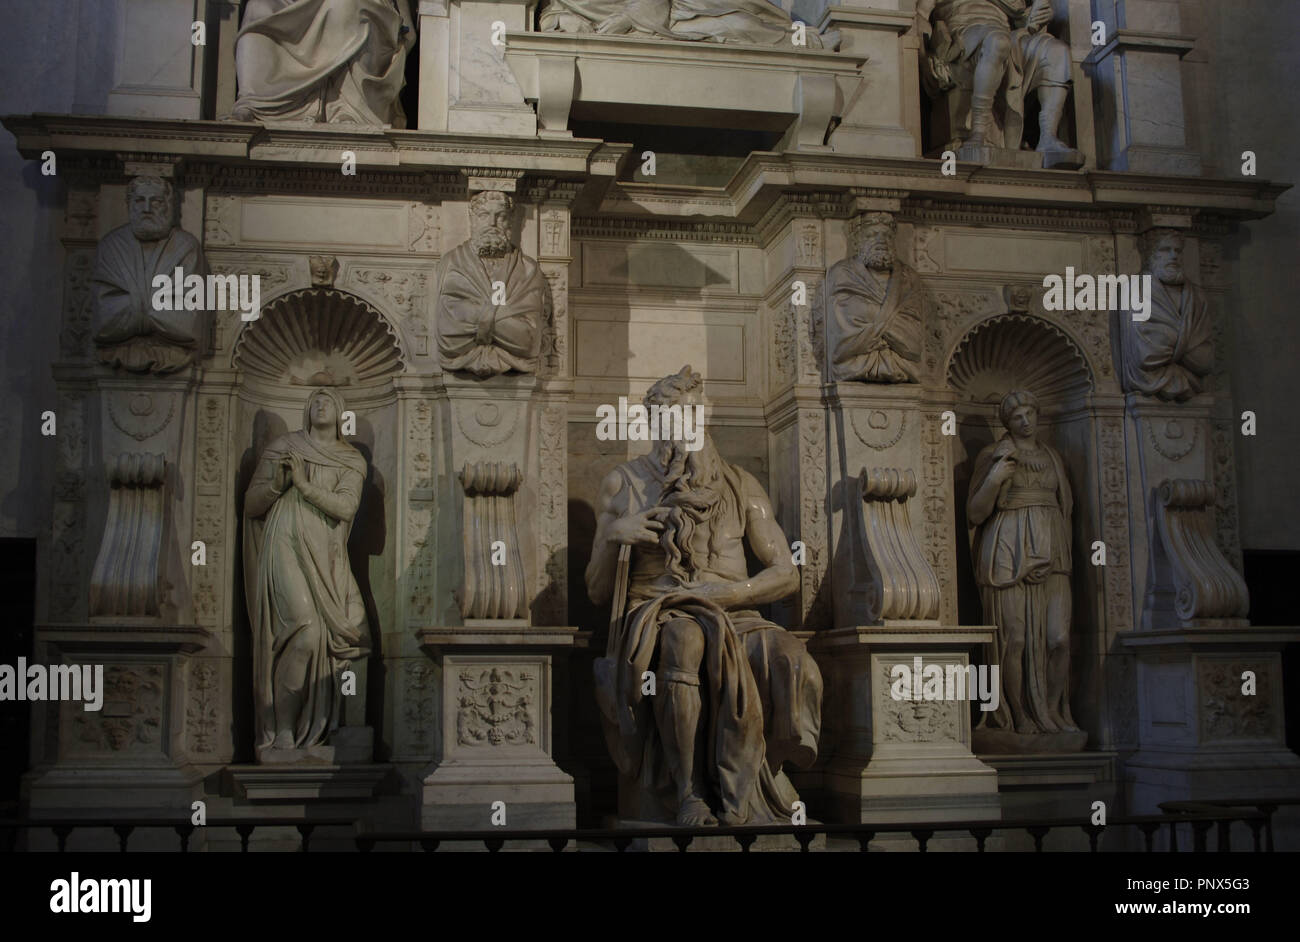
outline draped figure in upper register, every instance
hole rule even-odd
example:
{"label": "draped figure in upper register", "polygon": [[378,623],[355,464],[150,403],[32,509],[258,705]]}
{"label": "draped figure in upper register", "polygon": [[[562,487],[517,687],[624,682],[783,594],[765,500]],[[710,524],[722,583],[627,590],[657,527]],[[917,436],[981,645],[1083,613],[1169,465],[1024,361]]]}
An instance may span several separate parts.
{"label": "draped figure in upper register", "polygon": [[231,115],[235,120],[344,123],[405,128],[406,118],[398,97],[405,83],[405,59],[415,40],[416,19],[412,15],[410,0],[247,0],[235,48],[238,96]]}

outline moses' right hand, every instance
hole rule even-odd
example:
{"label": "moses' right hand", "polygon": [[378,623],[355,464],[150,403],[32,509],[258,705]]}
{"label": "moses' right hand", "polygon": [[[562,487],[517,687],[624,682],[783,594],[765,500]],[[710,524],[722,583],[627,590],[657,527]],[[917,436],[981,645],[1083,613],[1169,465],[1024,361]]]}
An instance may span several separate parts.
{"label": "moses' right hand", "polygon": [[660,533],[665,525],[656,518],[657,514],[656,510],[652,509],[643,512],[620,517],[609,525],[608,540],[615,543],[629,545],[657,546],[659,542]]}

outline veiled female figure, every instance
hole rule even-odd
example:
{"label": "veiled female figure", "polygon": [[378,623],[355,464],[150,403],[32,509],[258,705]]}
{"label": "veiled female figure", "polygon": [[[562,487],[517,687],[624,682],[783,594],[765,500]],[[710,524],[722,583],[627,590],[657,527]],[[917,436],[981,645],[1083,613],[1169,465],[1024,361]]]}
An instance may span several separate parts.
{"label": "veiled female figure", "polygon": [[370,647],[364,605],[349,563],[347,544],[352,520],[359,504],[366,473],[366,460],[341,434],[342,399],[333,391],[323,387],[312,392],[303,410],[303,428],[274,440],[263,453],[245,496],[244,566],[253,648],[257,755],[268,749],[289,750],[324,744],[338,724],[341,698],[339,677],[351,662],[368,655]]}
{"label": "veiled female figure", "polygon": [[1061,458],[1055,450],[1037,440],[1038,400],[1029,392],[1012,391],[1003,398],[998,416],[1009,434],[981,451],[976,459],[968,503],[974,565],[986,622],[999,628],[996,645],[1002,692],[1000,706],[984,720],[987,728],[1027,733],[1077,731],[1069,707],[1069,632],[1071,612],[1071,493]]}

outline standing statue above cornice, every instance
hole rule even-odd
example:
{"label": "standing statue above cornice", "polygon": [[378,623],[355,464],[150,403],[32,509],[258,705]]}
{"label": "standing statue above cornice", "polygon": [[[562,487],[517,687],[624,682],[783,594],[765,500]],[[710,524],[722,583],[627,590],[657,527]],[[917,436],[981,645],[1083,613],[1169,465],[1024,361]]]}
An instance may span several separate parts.
{"label": "standing statue above cornice", "polygon": [[[540,30],[611,35],[628,34],[666,39],[763,45],[792,44],[791,17],[782,8],[765,0],[545,0],[539,23]],[[825,44],[815,30],[808,28],[804,34],[806,48],[822,48]]]}
{"label": "standing statue above cornice", "polygon": [[1048,32],[1053,14],[1052,0],[917,0],[917,16],[924,37],[922,77],[932,98],[948,93],[951,139],[947,146],[957,151],[959,159],[988,162],[988,149],[1019,150],[1023,138],[1027,95],[1037,90],[1040,109],[1038,149],[1045,168],[1075,169],[1083,165],[1083,156],[1057,137],[1071,85],[1071,63],[1068,45]]}
{"label": "standing statue above cornice", "polygon": [[350,123],[369,126],[406,127],[406,119],[398,97],[403,87],[406,57],[415,40],[416,21],[411,12],[409,0],[248,0],[235,44],[238,97],[230,117],[242,121]]}

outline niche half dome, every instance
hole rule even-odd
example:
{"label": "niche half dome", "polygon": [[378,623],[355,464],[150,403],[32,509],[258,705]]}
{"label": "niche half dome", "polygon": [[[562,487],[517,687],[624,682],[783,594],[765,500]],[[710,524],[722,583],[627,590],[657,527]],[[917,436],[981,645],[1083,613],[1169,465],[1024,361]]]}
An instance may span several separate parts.
{"label": "niche half dome", "polygon": [[241,333],[234,350],[233,364],[249,375],[277,385],[310,386],[366,386],[384,382],[404,367],[398,333],[374,307],[353,295],[333,289],[311,288],[285,294],[266,304],[259,318],[249,324]]}
{"label": "niche half dome", "polygon": [[1028,390],[1043,402],[1071,400],[1087,394],[1093,387],[1091,373],[1079,348],[1062,331],[1033,315],[1010,314],[995,317],[977,324],[955,348],[947,370],[948,382],[960,401],[997,405],[1006,393],[1014,389]]}

